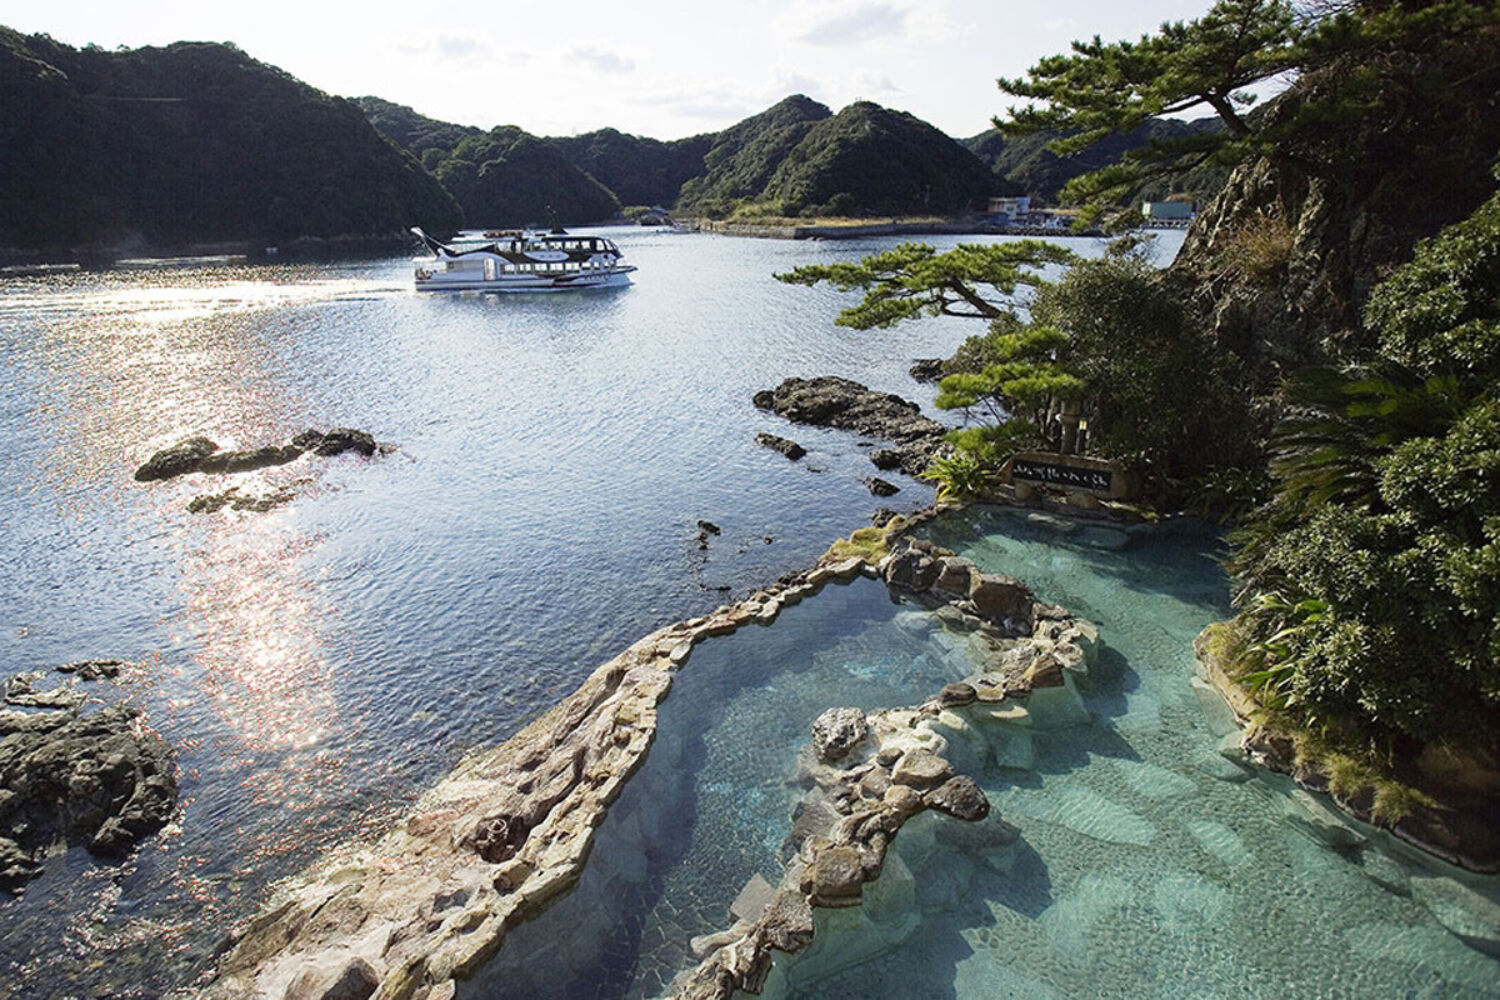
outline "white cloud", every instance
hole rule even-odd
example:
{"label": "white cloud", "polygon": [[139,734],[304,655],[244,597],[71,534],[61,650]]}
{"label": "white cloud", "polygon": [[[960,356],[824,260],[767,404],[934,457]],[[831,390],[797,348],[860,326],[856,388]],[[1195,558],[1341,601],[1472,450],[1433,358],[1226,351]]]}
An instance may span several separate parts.
{"label": "white cloud", "polygon": [[607,74],[627,74],[635,71],[635,63],[633,59],[611,51],[592,46],[574,46],[569,54],[573,59],[586,65],[597,72]]}
{"label": "white cloud", "polygon": [[905,26],[907,12],[888,3],[862,3],[855,7],[820,20],[797,36],[798,40],[816,45],[835,46],[846,46],[901,32]]}
{"label": "white cloud", "polygon": [[454,62],[471,62],[490,58],[492,50],[487,41],[477,36],[466,34],[442,33],[430,34],[404,39],[396,43],[396,48],[402,55],[421,57],[433,57]]}

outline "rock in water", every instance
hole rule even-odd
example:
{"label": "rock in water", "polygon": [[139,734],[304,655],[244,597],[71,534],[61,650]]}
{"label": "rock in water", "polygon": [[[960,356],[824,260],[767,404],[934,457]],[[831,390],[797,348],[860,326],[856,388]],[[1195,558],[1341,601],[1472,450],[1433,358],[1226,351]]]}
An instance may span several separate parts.
{"label": "rock in water", "polygon": [[944,442],[946,427],[921,414],[919,406],[893,394],[877,392],[848,379],[827,376],[808,380],[794,378],[786,379],[773,391],[761,391],[752,400],[757,407],[768,409],[793,422],[833,427],[892,442],[897,459],[880,450],[882,468],[899,468],[911,475],[919,474]]}
{"label": "rock in water", "polygon": [[0,869],[0,886],[14,894],[41,869],[36,862],[56,840],[81,843],[97,854],[119,854],[167,823],[176,808],[177,792],[170,749],[160,737],[140,727],[138,710],[114,705],[87,717],[73,711],[37,715],[0,711]]}
{"label": "rock in water", "polygon": [[806,449],[796,442],[770,433],[763,432],[757,434],[756,439],[758,443],[764,447],[777,451],[793,461],[799,460],[807,454]]}
{"label": "rock in water", "polygon": [[870,477],[864,480],[865,484],[871,493],[878,497],[887,497],[900,492],[900,488],[889,482],[878,477]]}
{"label": "rock in water", "polygon": [[857,708],[846,707],[829,709],[820,715],[813,724],[812,734],[815,753],[820,760],[830,762],[842,759],[866,736],[868,729],[864,712]]}
{"label": "rock in water", "polygon": [[166,479],[194,471],[204,459],[219,450],[219,446],[208,438],[199,436],[191,438],[155,453],[135,471],[134,477],[136,481],[145,482]]}

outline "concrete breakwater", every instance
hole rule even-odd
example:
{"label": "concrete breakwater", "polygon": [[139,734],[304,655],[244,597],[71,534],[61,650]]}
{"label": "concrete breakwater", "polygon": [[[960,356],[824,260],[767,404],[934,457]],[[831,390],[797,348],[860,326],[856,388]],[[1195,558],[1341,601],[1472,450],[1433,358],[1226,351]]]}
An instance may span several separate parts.
{"label": "concrete breakwater", "polygon": [[[982,793],[940,759],[944,739],[931,727],[954,707],[972,704],[994,709],[1037,688],[1064,685],[1064,671],[1084,670],[1095,632],[1060,609],[1037,603],[1018,581],[982,574],[967,560],[899,536],[899,524],[865,555],[825,557],[817,566],[713,613],[658,629],[597,669],[579,689],[500,747],[473,754],[419,800],[403,821],[374,845],[349,844],[278,887],[264,910],[231,939],[204,994],[210,997],[367,997],[427,1000],[452,996],[456,979],[472,975],[500,946],[509,929],[548,905],[578,880],[608,807],[643,760],[655,736],[659,704],[698,641],[730,634],[746,624],[771,624],[781,611],[837,581],[875,575],[933,605],[939,615],[993,643],[992,667],[917,707],[850,723],[842,756],[822,738],[820,754],[828,763],[829,828],[804,843],[804,856],[763,921],[730,929],[697,970],[677,984],[682,996],[722,996],[766,973],[770,948],[792,951],[811,940],[802,919],[813,907],[857,904],[860,884],[878,875],[885,845],[907,818],[929,808],[971,820],[989,812]],[[770,913],[793,919],[796,926],[771,921]]]}

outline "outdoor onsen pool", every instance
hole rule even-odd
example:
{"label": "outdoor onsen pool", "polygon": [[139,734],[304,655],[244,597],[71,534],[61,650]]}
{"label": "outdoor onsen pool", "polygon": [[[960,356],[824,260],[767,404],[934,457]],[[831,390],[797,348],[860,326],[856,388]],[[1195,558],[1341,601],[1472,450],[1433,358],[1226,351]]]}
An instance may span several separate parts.
{"label": "outdoor onsen pool", "polygon": [[[765,995],[795,997],[1500,996],[1500,961],[1462,939],[1494,941],[1496,881],[1457,878],[1371,830],[1346,826],[1278,779],[1251,775],[1216,752],[1222,732],[1193,684],[1192,638],[1227,611],[1227,588],[1212,534],[1186,527],[1133,532],[1014,510],[981,508],[939,518],[922,533],[995,571],[1026,579],[1039,595],[1098,623],[1103,647],[1076,695],[1035,703],[1029,720],[950,734],[949,759],[983,785],[997,814],[1019,834],[997,840],[960,821],[926,812],[903,827],[861,907],[816,911],[817,939],[798,956],[778,955]],[[600,828],[592,855],[576,889],[535,920],[514,929],[495,958],[459,991],[462,997],[654,997],[695,962],[689,940],[730,926],[729,907],[749,878],[779,881],[811,722],[828,706],[884,707],[915,704],[976,669],[968,638],[874,580],[858,579],[788,608],[771,628],[749,628],[698,646],[661,708],[657,741]]]}

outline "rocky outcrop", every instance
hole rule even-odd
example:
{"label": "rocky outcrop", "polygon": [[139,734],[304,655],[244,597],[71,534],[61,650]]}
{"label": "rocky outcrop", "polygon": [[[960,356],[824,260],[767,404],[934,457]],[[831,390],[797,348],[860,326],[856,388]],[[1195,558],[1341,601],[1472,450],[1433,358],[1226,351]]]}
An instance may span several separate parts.
{"label": "rocky outcrop", "polygon": [[760,445],[780,453],[789,459],[795,461],[800,459],[806,455],[806,449],[796,442],[770,433],[763,432],[757,434],[756,439]]}
{"label": "rocky outcrop", "polygon": [[247,450],[223,450],[207,437],[192,437],[155,453],[133,473],[136,481],[147,482],[169,479],[189,473],[234,474],[287,464],[307,453],[329,458],[349,451],[370,458],[379,448],[372,436],[366,432],[349,428],[335,428],[325,432],[310,429],[298,434],[288,443]]}
{"label": "rocky outcrop", "polygon": [[842,429],[893,443],[896,457],[884,455],[880,469],[898,468],[911,475],[919,475],[943,445],[947,428],[935,421],[921,415],[920,407],[893,394],[876,392],[856,382],[832,376],[810,379],[788,378],[775,389],[758,392],[753,399],[754,404],[794,422]]}
{"label": "rocky outcrop", "polygon": [[[1492,25],[1464,37],[1425,39],[1409,51],[1360,50],[1306,74],[1269,108],[1260,128],[1287,133],[1276,154],[1237,167],[1222,190],[1194,221],[1169,273],[1209,317],[1217,341],[1257,367],[1267,391],[1277,383],[1276,372],[1325,359],[1362,342],[1361,313],[1372,287],[1409,256],[1415,242],[1468,215],[1494,191],[1493,165],[1500,148],[1500,66],[1494,58],[1498,30]],[[1349,80],[1366,79],[1360,99],[1373,104],[1356,115],[1327,113],[1348,99]]]}
{"label": "rocky outcrop", "polygon": [[[68,710],[37,713],[0,710],[0,888],[16,894],[41,870],[41,858],[57,842],[81,844],[98,855],[116,856],[130,850],[138,840],[167,824],[176,808],[177,790],[170,749],[160,737],[143,726],[139,711],[118,704],[84,716],[70,697]],[[36,706],[38,700],[15,697],[19,692],[33,693],[32,677],[25,674],[26,684],[7,684],[7,702]],[[73,666],[78,675],[109,676],[109,660]]]}

